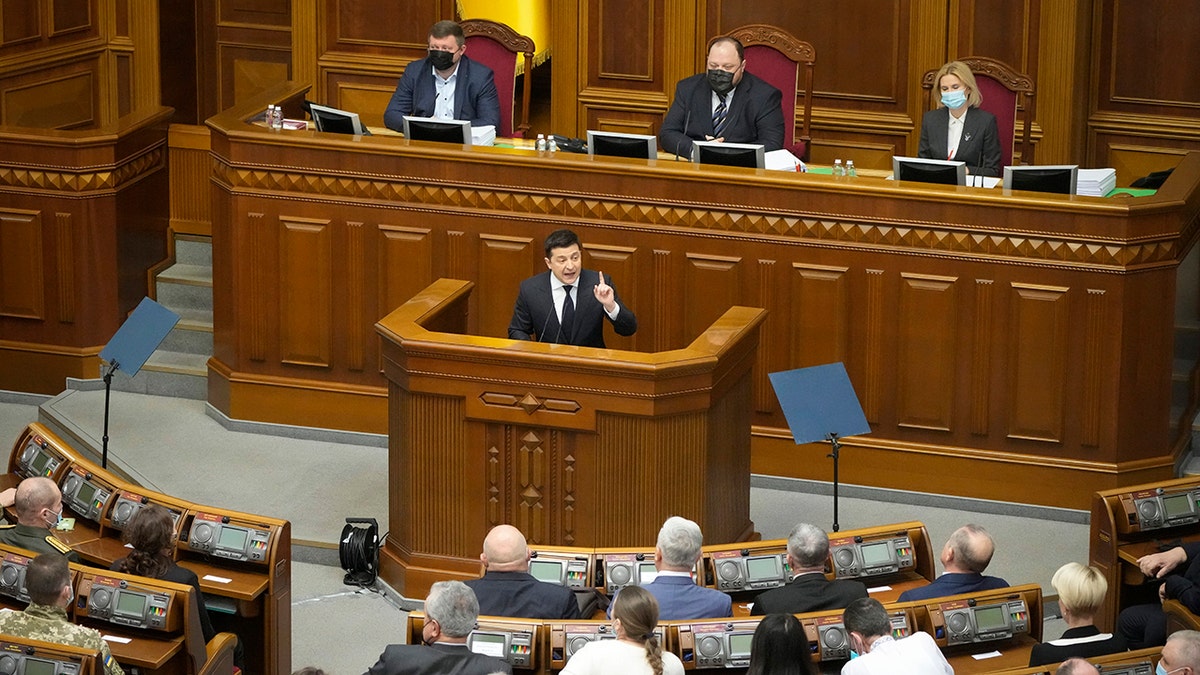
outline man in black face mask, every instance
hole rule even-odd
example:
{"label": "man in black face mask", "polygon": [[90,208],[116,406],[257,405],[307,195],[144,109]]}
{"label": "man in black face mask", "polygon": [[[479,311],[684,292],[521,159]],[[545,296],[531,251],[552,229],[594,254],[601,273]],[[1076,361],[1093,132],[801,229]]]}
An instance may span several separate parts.
{"label": "man in black face mask", "polygon": [[443,119],[470,120],[472,127],[492,125],[500,132],[500,108],[493,70],[465,56],[465,39],[461,27],[453,21],[440,21],[431,28],[428,37],[428,57],[408,63],[384,115],[384,122],[388,128],[399,131],[403,129],[403,116],[433,117]]}
{"label": "man in black face mask", "polygon": [[784,136],[784,122],[781,91],[746,71],[743,46],[734,38],[720,37],[712,40],[707,57],[706,72],[682,80],[677,85],[674,99],[661,128],[659,139],[663,150],[677,155],[690,157],[693,139],[737,143],[761,143],[769,151],[781,149]]}

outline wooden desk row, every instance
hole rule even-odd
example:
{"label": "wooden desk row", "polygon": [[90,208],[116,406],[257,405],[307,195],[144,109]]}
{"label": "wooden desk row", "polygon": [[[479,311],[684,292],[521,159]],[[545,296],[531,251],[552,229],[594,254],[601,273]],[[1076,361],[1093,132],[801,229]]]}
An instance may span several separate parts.
{"label": "wooden desk row", "polygon": [[285,674],[291,671],[290,528],[289,521],[196,504],[137,486],[96,465],[39,423],[30,424],[15,442],[9,459],[8,473],[0,476],[0,489],[16,486],[23,478],[36,475],[46,476],[58,483],[63,494],[64,516],[74,516],[74,529],[54,533],[74,549],[85,562],[105,568],[128,553],[121,540],[122,530],[142,506],[153,503],[167,508],[175,518],[176,558],[179,565],[197,573],[216,630],[236,633],[244,643],[247,670],[252,673]]}
{"label": "wooden desk row", "polygon": [[[861,579],[870,586],[886,586],[875,596],[884,602],[893,601],[905,590],[926,584],[936,577],[935,560],[927,531],[922,523],[913,521],[845,531],[831,535],[826,576],[830,579]],[[648,583],[657,573],[654,563],[654,547],[597,548],[533,546],[529,572],[542,581],[557,583],[574,589],[593,588],[612,596],[624,586]],[[742,602],[752,601],[758,593],[784,585],[791,579],[786,559],[787,539],[729,543],[704,546],[695,570],[697,584],[731,594],[735,600],[735,614],[744,615],[750,612]]]}
{"label": "wooden desk row", "polygon": [[[235,634],[223,633],[213,639],[211,647],[204,641],[199,612],[204,610],[201,600],[190,586],[166,581],[109,571],[72,563],[71,570],[75,599],[68,608],[68,616],[73,622],[95,628],[105,635],[114,656],[125,669],[135,668],[160,674],[175,673],[182,675],[232,674]],[[0,604],[14,610],[22,610],[30,601],[25,589],[25,570],[34,553],[14,547],[0,544]]]}
{"label": "wooden desk row", "polygon": [[[900,638],[921,630],[933,636],[959,675],[1023,667],[1028,663],[1030,648],[1042,639],[1042,598],[1040,585],[1031,584],[1004,589],[905,603],[884,603],[891,618],[894,636]],[[614,638],[608,621],[551,621],[482,616],[468,640],[472,650],[506,659],[515,671],[545,673],[560,671],[573,654],[589,641]],[[677,654],[687,670],[740,668],[748,665],[751,639],[760,617],[661,622],[656,630],[664,649]],[[849,657],[850,641],[842,623],[842,610],[797,614],[805,629],[815,662],[829,672],[836,672]],[[410,644],[420,643],[424,617],[421,612],[411,612],[408,621],[408,639]],[[999,651],[995,658],[975,659],[976,654]]]}

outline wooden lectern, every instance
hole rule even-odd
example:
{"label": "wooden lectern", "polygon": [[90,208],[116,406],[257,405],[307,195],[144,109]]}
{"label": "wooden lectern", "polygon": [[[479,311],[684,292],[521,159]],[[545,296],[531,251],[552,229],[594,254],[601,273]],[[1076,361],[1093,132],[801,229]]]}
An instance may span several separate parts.
{"label": "wooden lectern", "polygon": [[441,278],[376,324],[382,339],[383,371],[389,383],[389,531],[381,558],[381,577],[410,596],[422,597],[434,580],[478,577],[482,540],[491,526],[509,522],[523,531],[531,544],[574,546],[653,546],[662,522],[673,514],[698,521],[708,541],[726,542],[750,539],[754,531],[749,516],[751,373],[765,310],[734,306],[684,349],[647,353],[536,343],[464,334],[472,282]]}

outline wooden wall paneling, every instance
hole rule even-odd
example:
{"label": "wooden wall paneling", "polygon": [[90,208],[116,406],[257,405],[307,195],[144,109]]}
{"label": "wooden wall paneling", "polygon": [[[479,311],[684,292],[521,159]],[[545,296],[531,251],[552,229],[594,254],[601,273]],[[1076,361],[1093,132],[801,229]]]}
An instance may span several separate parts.
{"label": "wooden wall paneling", "polygon": [[212,236],[212,219],[211,186],[208,179],[212,161],[209,151],[210,133],[206,126],[174,124],[168,130],[170,197],[170,226],[174,233]]}
{"label": "wooden wall paneling", "polygon": [[768,311],[760,337],[754,372],[753,401],[756,413],[770,414],[775,409],[775,398],[769,379],[769,373],[784,369],[773,366],[774,357],[780,349],[774,344],[778,339],[772,331],[774,324],[787,320],[789,314],[781,306],[783,301],[777,289],[787,285],[779,284],[776,276],[781,266],[777,266],[775,260],[759,258],[757,262],[756,273],[757,278],[756,305]]}
{"label": "wooden wall paneling", "polygon": [[60,65],[50,69],[31,72],[0,80],[0,122],[5,125],[47,129],[69,129],[95,126],[103,122],[101,100],[104,88],[98,58],[90,57],[85,60]]}
{"label": "wooden wall paneling", "polygon": [[[419,425],[426,434],[408,439],[412,462],[408,477],[399,484],[408,493],[408,508],[401,513],[409,514],[409,527],[419,550],[450,556],[465,550],[478,550],[484,534],[482,522],[475,515],[481,511],[476,506],[484,500],[487,453],[466,451],[470,434],[461,422],[464,416],[463,403],[460,397],[417,394],[406,397],[414,415],[429,420],[443,420],[443,424]],[[453,513],[431,513],[432,505],[440,503],[460,503],[463,507]],[[410,430],[401,433],[417,436]]]}
{"label": "wooden wall paneling", "polygon": [[[149,109],[162,105],[160,60],[164,57],[160,54],[160,21],[158,8],[155,4],[155,11],[147,11],[140,2],[137,7],[127,12],[118,12],[118,25],[124,23],[128,32],[129,47],[128,68],[129,89],[128,98],[130,111]],[[125,0],[119,0],[116,4],[121,7],[125,4]],[[128,17],[121,21],[123,15]]]}
{"label": "wooden wall paneling", "polygon": [[13,0],[9,2],[0,3],[0,55],[7,54],[22,45],[39,41],[42,37],[42,29],[43,23],[41,11],[42,0]]}
{"label": "wooden wall paneling", "polygon": [[[793,263],[792,268],[789,311],[786,323],[793,327],[789,332],[791,337],[790,358],[781,368],[790,369],[846,361],[850,345],[850,313],[848,268],[843,266],[828,266]],[[822,317],[821,321],[810,321],[808,317]]]}
{"label": "wooden wall paneling", "polygon": [[279,309],[280,358],[283,363],[328,368],[332,360],[332,325],[334,321],[331,304],[333,286],[332,273],[332,224],[326,220],[285,216],[280,219],[279,240],[280,246],[278,287],[282,303]]}
{"label": "wooden wall paneling", "polygon": [[[641,306],[637,289],[644,287],[636,275],[639,258],[636,247],[616,246],[584,242],[586,253],[584,263],[587,268],[596,270],[605,274],[606,282],[611,279],[622,303],[637,315],[637,308]],[[638,350],[641,325],[635,336],[621,336],[606,329],[605,343],[608,348],[634,351]],[[587,289],[580,289],[584,292],[591,292]]]}
{"label": "wooden wall paneling", "polygon": [[378,261],[378,282],[380,305],[371,319],[372,323],[401,305],[434,280],[431,263],[433,258],[433,234],[430,228],[404,227],[381,223],[378,227],[377,257]]}
{"label": "wooden wall paneling", "polygon": [[728,307],[739,304],[737,300],[742,291],[742,257],[718,256],[689,252],[685,254],[686,265],[683,276],[684,310],[683,319],[684,344],[689,343],[711,325]]}
{"label": "wooden wall paneling", "polygon": [[218,67],[221,74],[221,86],[218,110],[223,110],[288,80],[291,75],[291,54],[289,45],[280,46],[224,42],[217,45]]}
{"label": "wooden wall paneling", "polygon": [[886,372],[890,365],[883,359],[885,338],[884,318],[885,288],[884,270],[867,268],[865,272],[865,310],[864,314],[865,350],[863,357],[863,368],[859,379],[855,377],[855,372],[848,367],[852,381],[859,381],[855,391],[861,391],[861,400],[866,418],[870,424],[878,424],[882,422],[884,402],[883,386],[888,380]]}
{"label": "wooden wall paneling", "polygon": [[[375,283],[368,284],[366,254],[366,230],[362,221],[346,221],[344,263],[339,267],[344,271],[343,284],[345,296],[344,317],[335,316],[333,321],[344,321],[347,327],[344,348],[346,369],[353,371],[362,371],[366,361],[365,346],[368,342],[367,333],[372,322],[367,319],[367,296],[373,309],[381,296]],[[372,311],[371,320],[375,319],[376,312]]]}
{"label": "wooden wall paneling", "polygon": [[1030,0],[1018,3],[1001,0],[953,0],[951,13],[956,13],[956,29],[949,37],[948,54],[951,59],[961,56],[985,56],[1003,61],[1021,72],[1034,76],[1037,60],[1039,23],[1042,1]]}
{"label": "wooden wall paneling", "polygon": [[42,228],[42,214],[37,211],[7,209],[0,209],[0,315],[17,318],[44,319],[44,266]]}
{"label": "wooden wall paneling", "polygon": [[973,434],[983,436],[989,434],[991,411],[991,390],[994,355],[992,338],[995,324],[994,306],[995,284],[992,279],[976,279],[974,291],[974,320],[972,324],[970,397],[970,429]]}
{"label": "wooden wall paneling", "polygon": [[1062,443],[1064,436],[1064,422],[1066,414],[1067,345],[1069,314],[1069,288],[1014,283],[1009,294],[1010,320],[1006,337],[1010,347],[1009,380],[1009,438]]}
{"label": "wooden wall paneling", "polygon": [[575,86],[578,93],[578,120],[584,125],[575,131],[580,136],[589,128],[600,128],[603,123],[612,129],[640,129],[642,133],[656,133],[669,104],[669,92],[675,84],[664,81],[664,38],[667,0],[591,0],[585,4],[588,29],[580,38],[588,56],[580,68],[581,81]]}
{"label": "wooden wall paneling", "polygon": [[586,8],[581,8],[585,3],[578,0],[550,0],[551,22],[550,27],[553,50],[551,76],[551,93],[550,120],[552,129],[565,131],[579,137],[581,129],[585,132],[586,118],[581,117],[581,108],[578,104],[578,96],[585,86],[589,60],[588,41],[592,31],[582,17],[586,16]]}
{"label": "wooden wall paneling", "polygon": [[1035,88],[1035,138],[1040,128],[1036,159],[1039,164],[1080,163],[1086,160],[1082,151],[1086,132],[1086,111],[1080,102],[1089,98],[1088,91],[1094,80],[1088,73],[1088,66],[1091,61],[1087,36],[1089,2],[1085,0],[1068,0],[1064,2],[1042,2],[1039,24],[1037,60],[1027,72],[1033,77]]}
{"label": "wooden wall paneling", "polygon": [[78,291],[76,284],[76,257],[74,247],[62,243],[78,241],[73,213],[55,212],[56,242],[57,258],[58,322],[63,323],[71,323],[75,322]]}
{"label": "wooden wall paneling", "polygon": [[898,341],[895,362],[897,391],[896,400],[896,417],[898,426],[951,432],[955,400],[959,398],[956,373],[958,364],[958,325],[961,312],[957,278],[904,273],[899,276]]}
{"label": "wooden wall paneling", "polygon": [[[511,289],[495,295],[512,295],[508,302],[491,302],[476,298],[476,313],[479,317],[479,334],[493,336],[507,336],[507,329],[511,320],[517,291],[521,282],[533,274],[546,269],[544,264],[540,264],[545,256],[540,242],[528,237],[514,237],[489,234],[481,234],[479,238],[478,265],[478,278],[481,286],[488,289]],[[534,261],[539,263],[535,268]]]}

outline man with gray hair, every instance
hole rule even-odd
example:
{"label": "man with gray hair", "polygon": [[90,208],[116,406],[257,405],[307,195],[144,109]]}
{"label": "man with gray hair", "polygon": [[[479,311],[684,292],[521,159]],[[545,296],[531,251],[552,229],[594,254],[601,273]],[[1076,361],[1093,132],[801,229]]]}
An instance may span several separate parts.
{"label": "man with gray hair", "polygon": [[1093,665],[1084,659],[1079,657],[1073,657],[1062,662],[1055,672],[1055,675],[1100,675],[1099,670]]}
{"label": "man with gray hair", "polygon": [[658,574],[652,582],[642,586],[656,598],[659,604],[659,620],[685,620],[728,617],[732,615],[732,605],[730,596],[720,591],[697,585],[691,575],[700,557],[703,538],[699,525],[693,521],[677,516],[672,516],[665,521],[658,535],[654,560]]}
{"label": "man with gray hair", "polygon": [[821,528],[802,522],[793,529],[788,538],[786,559],[793,579],[785,586],[764,592],[757,597],[752,608],[752,615],[764,615],[772,613],[800,613],[845,608],[851,601],[867,597],[867,589],[863,583],[855,580],[828,580],[824,573],[829,554],[829,542],[827,534]]}
{"label": "man with gray hair", "polygon": [[511,666],[503,660],[471,652],[467,644],[467,638],[475,626],[478,615],[478,603],[473,591],[460,581],[443,581],[432,584],[425,602],[425,621],[422,630],[422,645],[395,644],[387,646],[377,662],[364,675],[490,675],[494,673],[511,673]]}
{"label": "man with gray hair", "polygon": [[945,572],[930,584],[903,592],[899,597],[899,601],[924,600],[966,593],[972,593],[1009,587],[1008,582],[1001,578],[982,575],[993,557],[995,545],[990,535],[983,527],[973,524],[967,524],[955,531],[945,544],[939,557]]}
{"label": "man with gray hair", "polygon": [[1160,660],[1157,667],[1157,672],[1173,675],[1200,675],[1200,632],[1193,630],[1182,630],[1173,633],[1167,637],[1166,643],[1162,649]]}

